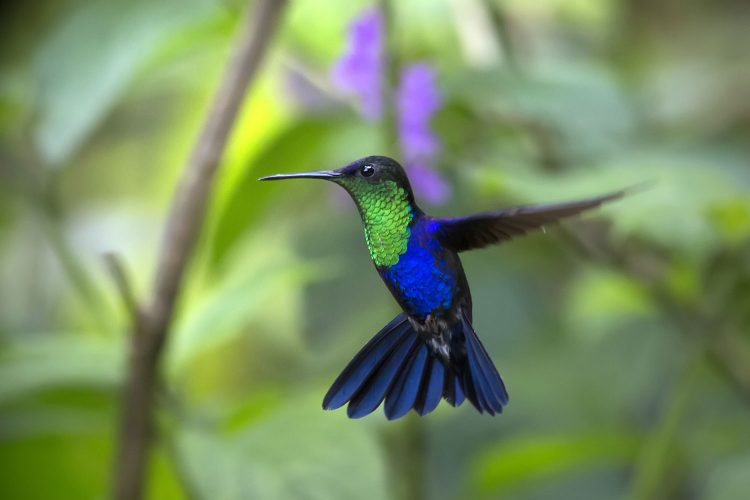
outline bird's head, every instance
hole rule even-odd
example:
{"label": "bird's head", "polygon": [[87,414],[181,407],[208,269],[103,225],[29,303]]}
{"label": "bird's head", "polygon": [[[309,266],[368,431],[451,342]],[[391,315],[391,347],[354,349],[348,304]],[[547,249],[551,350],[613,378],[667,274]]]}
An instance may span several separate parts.
{"label": "bird's head", "polygon": [[258,179],[264,181],[303,178],[322,179],[334,182],[346,189],[358,205],[366,198],[370,199],[380,197],[381,192],[385,197],[386,194],[402,190],[408,203],[414,203],[411,187],[403,167],[396,161],[386,156],[370,156],[358,160],[336,170],[325,170],[287,174],[277,174]]}

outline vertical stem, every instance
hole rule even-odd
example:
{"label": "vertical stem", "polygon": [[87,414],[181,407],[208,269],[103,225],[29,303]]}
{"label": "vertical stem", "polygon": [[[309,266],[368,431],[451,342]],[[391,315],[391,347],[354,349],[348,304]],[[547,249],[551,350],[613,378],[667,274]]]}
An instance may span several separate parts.
{"label": "vertical stem", "polygon": [[404,423],[405,453],[403,459],[402,469],[405,481],[405,498],[411,500],[428,499],[427,482],[427,433],[425,428],[426,420],[414,414],[410,414],[406,416]]}
{"label": "vertical stem", "polygon": [[258,0],[248,16],[233,56],[229,63],[192,153],[186,164],[172,202],[158,259],[152,295],[134,319],[132,346],[128,376],[122,397],[122,416],[117,453],[113,497],[118,500],[139,500],[143,495],[149,447],[151,443],[153,405],[159,363],[166,340],[186,268],[201,229],[213,183],[225,147],[248,86],[254,78],[274,32],[286,0]]}
{"label": "vertical stem", "polygon": [[427,435],[424,428],[426,420],[414,414],[407,414],[397,425],[385,430],[383,436],[387,450],[389,475],[392,479],[393,489],[392,493],[395,498],[403,500],[422,500],[428,498],[427,484],[426,480],[427,472]]}

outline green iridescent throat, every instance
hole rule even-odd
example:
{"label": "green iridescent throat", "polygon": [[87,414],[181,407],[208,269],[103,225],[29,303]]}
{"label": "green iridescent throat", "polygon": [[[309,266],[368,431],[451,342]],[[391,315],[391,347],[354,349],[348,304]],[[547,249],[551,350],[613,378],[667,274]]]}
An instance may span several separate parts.
{"label": "green iridescent throat", "polygon": [[389,181],[373,184],[351,181],[343,181],[342,186],[349,191],[358,207],[363,221],[366,241],[370,254],[376,266],[386,267],[394,265],[398,262],[400,255],[406,252],[410,232],[409,225],[413,217],[412,209],[408,200],[408,193],[394,181]]}

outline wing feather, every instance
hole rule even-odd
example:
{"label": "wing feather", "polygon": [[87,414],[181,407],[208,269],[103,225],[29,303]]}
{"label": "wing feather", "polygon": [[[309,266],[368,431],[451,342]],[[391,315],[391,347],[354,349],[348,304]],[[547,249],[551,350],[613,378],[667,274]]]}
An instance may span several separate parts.
{"label": "wing feather", "polygon": [[547,225],[555,223],[564,218],[574,216],[603,204],[624,197],[625,190],[587,199],[555,204],[530,205],[477,214],[465,217],[436,219],[436,227],[435,234],[444,245],[458,252],[481,248],[489,245],[501,243],[534,230],[540,229]]}

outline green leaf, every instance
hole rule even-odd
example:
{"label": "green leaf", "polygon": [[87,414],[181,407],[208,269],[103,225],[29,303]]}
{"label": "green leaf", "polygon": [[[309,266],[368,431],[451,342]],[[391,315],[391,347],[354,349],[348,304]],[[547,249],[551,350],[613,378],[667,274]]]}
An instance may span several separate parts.
{"label": "green leaf", "polygon": [[128,86],[140,68],[171,35],[214,11],[215,3],[211,0],[194,0],[188,1],[170,0],[157,2],[145,1],[100,1],[86,3],[61,23],[42,44],[35,62],[35,76],[38,93],[38,119],[35,131],[35,143],[44,160],[51,165],[59,165],[65,162],[86,139]]}
{"label": "green leaf", "polygon": [[112,466],[106,458],[112,456],[111,436],[107,433],[98,432],[69,435],[54,435],[42,436],[31,439],[5,440],[1,443],[0,466],[3,472],[3,480],[1,490],[4,498],[23,498],[34,499],[53,498],[61,500],[74,500],[100,498],[105,498]]}
{"label": "green leaf", "polygon": [[[45,393],[43,397],[20,400],[9,405],[3,405],[0,421],[0,440],[4,440],[45,436],[53,434],[62,435],[89,434],[95,432],[109,432],[113,422],[113,414],[111,407],[112,398],[108,398],[111,394],[103,395],[98,405],[82,400],[86,399],[84,391],[54,391]],[[46,398],[54,401],[38,402]]]}
{"label": "green leaf", "polygon": [[483,495],[511,489],[532,481],[537,482],[547,481],[552,476],[568,473],[575,469],[583,469],[596,466],[612,467],[628,463],[636,455],[639,440],[637,435],[622,430],[621,432],[594,432],[581,434],[521,437],[498,444],[482,453],[473,461],[471,478],[473,489]]}
{"label": "green leaf", "polygon": [[37,339],[14,342],[0,349],[0,403],[40,390],[62,387],[113,387],[119,383],[124,373],[124,352],[121,343],[109,340],[93,339],[85,336],[55,333]]}
{"label": "green leaf", "polygon": [[544,130],[563,152],[578,155],[600,154],[618,150],[629,141],[634,129],[634,117],[630,106],[613,75],[602,69],[589,65],[577,65],[567,61],[563,64],[542,63],[522,74],[504,70],[479,71],[460,74],[447,82],[447,91],[450,99],[467,104],[479,114],[485,116],[489,113],[501,122],[516,126],[529,132]]}
{"label": "green leaf", "polygon": [[723,240],[735,244],[745,240],[750,236],[750,203],[746,196],[740,196],[736,198],[729,198],[721,200],[714,206],[710,208],[710,216]]}
{"label": "green leaf", "polygon": [[[171,341],[167,364],[174,375],[184,370],[197,355],[219,345],[229,342],[246,331],[243,327],[249,322],[271,311],[278,316],[275,324],[279,325],[278,317],[285,313],[275,306],[286,304],[284,298],[291,294],[298,294],[304,285],[324,274],[321,264],[301,263],[289,249],[288,235],[277,233],[275,238],[270,235],[258,238],[251,247],[244,248],[235,265],[229,266],[232,270],[216,289],[207,296],[200,297],[196,304],[180,322]],[[287,336],[299,330],[287,324],[288,328],[274,328],[278,333],[275,339],[295,343],[300,339]]]}
{"label": "green leaf", "polygon": [[593,334],[612,331],[627,320],[645,316],[652,312],[653,307],[650,302],[648,294],[641,284],[629,277],[612,271],[594,268],[589,269],[576,280],[571,289],[566,295],[568,303],[563,309],[571,326],[571,331]]}
{"label": "green leaf", "polygon": [[257,179],[262,176],[285,171],[300,171],[308,169],[330,168],[326,154],[326,144],[334,137],[341,134],[348,124],[346,120],[331,122],[313,119],[307,119],[290,124],[276,136],[272,138],[250,163],[223,207],[218,219],[212,241],[211,260],[215,265],[223,260],[246,231],[254,224],[275,191],[270,186],[259,183]]}
{"label": "green leaf", "polygon": [[285,500],[295,498],[330,500],[349,500],[353,498],[385,499],[390,497],[387,482],[383,451],[376,440],[377,435],[366,422],[348,420],[344,415],[320,411],[318,394],[313,398],[302,398],[272,411],[240,431],[223,434],[207,430],[185,429],[178,431],[178,448],[185,471],[193,489],[202,497],[226,500],[253,498],[268,500]]}

